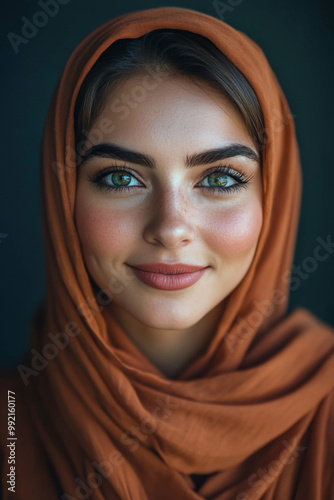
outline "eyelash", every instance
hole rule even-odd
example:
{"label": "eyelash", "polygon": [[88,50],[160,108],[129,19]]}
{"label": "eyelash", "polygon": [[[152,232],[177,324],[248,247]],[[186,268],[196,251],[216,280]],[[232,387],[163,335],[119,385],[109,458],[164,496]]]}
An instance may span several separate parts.
{"label": "eyelash", "polygon": [[[236,171],[229,165],[225,166],[218,166],[208,170],[199,182],[203,182],[206,177],[215,172],[221,172],[229,176],[238,183],[225,187],[203,186],[196,186],[210,193],[227,194],[239,191],[243,188],[247,188],[248,183],[252,179],[253,175],[248,176],[242,171]],[[127,166],[113,165],[111,167],[100,169],[87,179],[94,184],[98,189],[109,192],[111,191],[119,193],[129,191],[132,189],[141,186],[115,186],[107,185],[103,180],[106,176],[118,171],[123,171],[128,173],[139,181],[133,173]]]}

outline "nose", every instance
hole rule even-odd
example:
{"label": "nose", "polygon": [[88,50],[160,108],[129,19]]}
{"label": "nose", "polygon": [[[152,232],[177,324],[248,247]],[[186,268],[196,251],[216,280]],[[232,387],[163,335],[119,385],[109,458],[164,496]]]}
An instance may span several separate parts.
{"label": "nose", "polygon": [[195,239],[195,228],[191,220],[190,201],[185,196],[178,193],[164,192],[157,193],[156,199],[149,208],[150,214],[144,229],[144,239],[149,243],[156,245],[160,245],[168,249],[172,249],[189,244]]}

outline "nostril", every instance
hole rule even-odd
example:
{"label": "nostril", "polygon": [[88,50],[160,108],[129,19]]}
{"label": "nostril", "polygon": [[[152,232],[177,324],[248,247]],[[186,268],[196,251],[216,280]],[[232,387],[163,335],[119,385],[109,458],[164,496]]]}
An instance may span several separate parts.
{"label": "nostril", "polygon": [[144,230],[144,238],[148,243],[159,244],[167,248],[174,248],[178,246],[190,243],[195,238],[195,233],[191,225],[185,222],[174,224],[161,220],[155,220],[146,226]]}

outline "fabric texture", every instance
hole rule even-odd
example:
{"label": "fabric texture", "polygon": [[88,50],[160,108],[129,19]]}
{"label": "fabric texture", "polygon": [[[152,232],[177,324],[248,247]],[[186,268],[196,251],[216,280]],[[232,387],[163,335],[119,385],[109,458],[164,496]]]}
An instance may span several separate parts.
{"label": "fabric texture", "polygon": [[[334,484],[331,476],[334,463],[333,401],[334,373],[334,332],[303,308],[287,315],[289,275],[295,245],[301,194],[301,170],[292,116],[283,93],[261,49],[246,36],[219,20],[193,10],[164,7],[126,14],[111,20],[86,37],[72,53],[57,86],[46,123],[42,154],[43,225],[47,273],[46,303],[37,313],[32,327],[29,372],[22,368],[4,382],[5,389],[16,391],[18,448],[15,497],[2,486],[2,498],[25,500],[57,499],[130,500],[329,500],[334,499]],[[239,68],[254,89],[263,111],[267,138],[263,156],[264,220],[255,256],[245,278],[226,299],[218,329],[205,350],[174,379],[168,379],[132,343],[94,294],[84,263],[74,222],[74,211],[76,179],[73,114],[76,97],[83,79],[102,52],[119,38],[135,38],[160,27],[187,30],[207,37]],[[7,475],[6,442],[3,435],[2,470]]]}

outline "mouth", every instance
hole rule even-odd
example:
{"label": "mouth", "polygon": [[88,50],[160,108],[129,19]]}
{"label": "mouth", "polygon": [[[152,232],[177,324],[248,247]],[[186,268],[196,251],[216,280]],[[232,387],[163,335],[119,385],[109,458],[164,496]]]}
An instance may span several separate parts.
{"label": "mouth", "polygon": [[156,263],[134,264],[135,265],[126,264],[130,267],[137,278],[146,285],[161,290],[179,290],[190,287],[198,281],[208,268],[208,267],[180,263],[170,264],[160,262]]}

